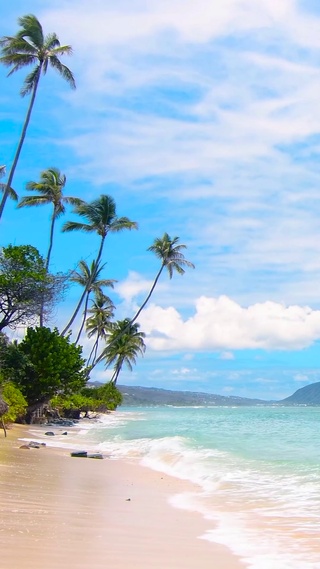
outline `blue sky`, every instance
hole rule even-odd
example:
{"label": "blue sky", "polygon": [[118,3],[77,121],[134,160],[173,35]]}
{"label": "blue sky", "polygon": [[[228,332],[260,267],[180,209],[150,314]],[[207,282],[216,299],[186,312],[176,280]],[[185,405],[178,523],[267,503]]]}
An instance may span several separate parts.
{"label": "blue sky", "polygon": [[[154,0],[92,0],[18,1],[2,7],[1,35],[13,35],[18,29],[17,18],[29,12],[37,15],[46,33],[55,31],[63,44],[72,44],[74,55],[63,60],[74,72],[78,90],[73,91],[51,70],[42,79],[28,134],[13,184],[19,195],[26,195],[25,183],[39,178],[40,171],[55,165],[68,177],[65,193],[90,201],[105,192],[116,200],[118,213],[138,222],[140,230],[107,237],[105,252],[105,278],[118,279],[112,298],[117,306],[116,318],[130,317],[146,295],[158,269],[158,262],[146,248],[165,231],[187,245],[186,256],[197,268],[171,280],[164,274],[150,303],[138,321],[147,335],[147,352],[131,373],[124,371],[120,383],[274,399],[285,397],[307,384],[320,380],[320,159],[320,10],[315,1],[273,0]],[[10,167],[28,102],[18,94],[26,72],[22,71],[7,79],[7,68],[1,67],[0,113],[1,129],[0,163]],[[0,228],[2,245],[30,243],[46,255],[50,210],[45,208],[15,210],[14,203],[8,203]],[[63,234],[57,230],[51,268],[60,272],[75,268],[81,258],[88,262],[95,256],[99,243],[95,236]],[[57,309],[50,324],[63,327],[81,291],[73,286],[62,306]],[[110,371],[98,368],[92,379],[109,380]],[[75,218],[70,209],[60,224]],[[91,345],[83,338],[85,352]]]}

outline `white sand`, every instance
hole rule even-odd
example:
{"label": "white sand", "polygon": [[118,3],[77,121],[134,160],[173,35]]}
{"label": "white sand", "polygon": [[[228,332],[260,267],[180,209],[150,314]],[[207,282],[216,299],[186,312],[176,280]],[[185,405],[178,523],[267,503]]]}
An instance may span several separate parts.
{"label": "white sand", "polygon": [[168,503],[169,496],[190,489],[188,483],[122,460],[96,460],[85,458],[71,458],[69,451],[47,448],[25,450],[20,448],[23,443],[16,438],[26,436],[24,427],[17,426],[8,432],[6,440],[0,431],[0,488],[1,492],[0,511],[0,566],[6,569],[129,569],[242,569],[246,567],[224,547],[198,538],[209,528],[200,515],[173,508]]}

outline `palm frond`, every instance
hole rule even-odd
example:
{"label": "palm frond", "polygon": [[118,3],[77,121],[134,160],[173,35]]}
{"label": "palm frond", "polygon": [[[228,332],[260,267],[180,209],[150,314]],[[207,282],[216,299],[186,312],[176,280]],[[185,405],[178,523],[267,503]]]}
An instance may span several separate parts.
{"label": "palm frond", "polygon": [[44,49],[47,51],[51,51],[54,49],[59,48],[60,44],[60,42],[56,34],[57,33],[50,33],[49,35],[48,33],[44,40]]}
{"label": "palm frond", "polygon": [[51,203],[48,197],[46,196],[25,196],[23,197],[22,197],[17,207],[20,209],[20,208],[25,207],[29,207],[45,205]]}
{"label": "palm frond", "polygon": [[[17,201],[18,201],[18,195],[13,188],[12,189],[10,186],[8,195],[12,200]],[[6,188],[6,184],[0,183],[0,190],[3,194]]]}
{"label": "palm frond", "polygon": [[82,231],[88,233],[95,232],[95,228],[89,225],[82,223],[78,222],[68,221],[63,225],[62,230],[63,232],[67,232],[76,231],[74,230]]}
{"label": "palm frond", "polygon": [[61,63],[59,59],[54,55],[49,55],[49,60],[52,67],[58,71],[60,75],[64,78],[71,87],[71,88],[75,89],[76,85],[74,77],[71,71],[68,67]]}
{"label": "palm frond", "polygon": [[17,37],[22,38],[28,37],[29,39],[36,48],[41,49],[44,43],[44,39],[42,27],[38,19],[33,14],[29,14],[19,18],[18,22],[21,27],[17,34]]}
{"label": "palm frond", "polygon": [[40,65],[37,65],[33,70],[25,79],[24,84],[20,92],[21,96],[23,97],[28,94],[32,91],[39,77],[41,70],[41,69]]}

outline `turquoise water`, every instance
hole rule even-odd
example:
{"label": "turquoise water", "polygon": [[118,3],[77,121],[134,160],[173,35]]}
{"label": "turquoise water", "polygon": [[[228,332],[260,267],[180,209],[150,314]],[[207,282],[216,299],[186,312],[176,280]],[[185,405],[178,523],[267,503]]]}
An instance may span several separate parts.
{"label": "turquoise water", "polygon": [[208,530],[201,538],[223,543],[243,558],[245,567],[252,569],[320,569],[320,408],[295,407],[193,408],[156,407],[120,409],[81,434],[87,442],[114,457],[124,457],[139,461],[147,467],[196,483],[194,491],[171,497],[171,503],[175,507],[201,512],[207,521]]}

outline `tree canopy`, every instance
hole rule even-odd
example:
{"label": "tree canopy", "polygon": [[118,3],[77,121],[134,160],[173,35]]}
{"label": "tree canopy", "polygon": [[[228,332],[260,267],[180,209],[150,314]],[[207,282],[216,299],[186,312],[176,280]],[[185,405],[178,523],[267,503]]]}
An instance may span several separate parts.
{"label": "tree canopy", "polygon": [[35,407],[48,401],[57,394],[66,395],[76,392],[87,383],[87,371],[85,365],[85,360],[82,356],[82,348],[70,342],[70,337],[62,337],[57,329],[51,330],[45,327],[37,327],[28,329],[25,338],[19,344],[15,342],[6,350],[5,346],[0,347],[3,352],[0,356],[0,360],[3,374],[6,379],[14,381],[18,386],[28,402],[28,407]]}
{"label": "tree canopy", "polygon": [[0,331],[7,327],[14,329],[18,326],[34,324],[39,317],[43,303],[48,312],[61,297],[65,284],[62,276],[55,276],[47,273],[44,260],[36,248],[30,245],[14,246],[10,245],[0,250]]}

